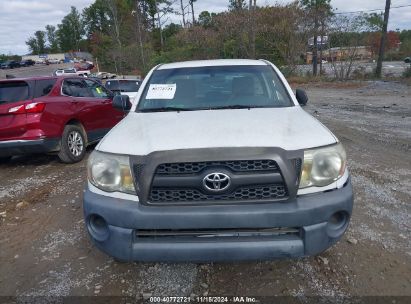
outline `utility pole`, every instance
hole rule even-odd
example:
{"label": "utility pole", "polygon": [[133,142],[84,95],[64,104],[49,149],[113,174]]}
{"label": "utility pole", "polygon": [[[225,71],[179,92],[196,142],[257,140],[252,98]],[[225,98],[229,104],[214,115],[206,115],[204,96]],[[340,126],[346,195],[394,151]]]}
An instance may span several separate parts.
{"label": "utility pole", "polygon": [[381,39],[380,44],[379,53],[376,70],[376,76],[381,79],[382,69],[382,61],[383,61],[385,45],[387,33],[387,28],[388,24],[390,7],[391,3],[391,0],[386,0],[383,25]]}

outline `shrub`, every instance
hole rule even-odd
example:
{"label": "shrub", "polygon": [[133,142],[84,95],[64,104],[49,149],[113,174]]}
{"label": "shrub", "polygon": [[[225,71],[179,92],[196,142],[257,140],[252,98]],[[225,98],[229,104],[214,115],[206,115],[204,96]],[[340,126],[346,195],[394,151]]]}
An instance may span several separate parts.
{"label": "shrub", "polygon": [[405,78],[411,78],[411,66],[405,69],[407,70],[404,71],[402,76]]}

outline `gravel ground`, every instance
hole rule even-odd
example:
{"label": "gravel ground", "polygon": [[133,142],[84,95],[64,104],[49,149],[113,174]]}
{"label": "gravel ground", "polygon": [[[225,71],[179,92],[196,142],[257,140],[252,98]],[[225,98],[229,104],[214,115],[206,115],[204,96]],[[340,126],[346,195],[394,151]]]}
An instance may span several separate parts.
{"label": "gravel ground", "polygon": [[37,64],[33,66],[27,67],[23,67],[14,69],[0,70],[0,79],[2,79],[6,78],[6,75],[12,75],[16,77],[39,76],[52,76],[52,73],[57,69],[71,67],[73,66],[73,63],[64,63],[62,64],[53,64],[47,65],[41,64]]}
{"label": "gravel ground", "polygon": [[[1,296],[17,296],[20,302],[64,296],[89,296],[98,299],[102,296],[125,296],[131,299],[147,299],[151,296],[192,296],[196,295],[229,296],[254,296],[262,302],[272,302],[276,299],[297,299],[299,303],[316,302],[333,303],[347,300],[375,303],[376,298],[357,298],[367,296],[408,296],[395,299],[396,303],[409,303],[411,299],[411,204],[411,111],[410,86],[394,82],[367,82],[363,83],[305,85],[310,99],[306,110],[314,115],[337,135],[346,147],[355,193],[355,206],[351,224],[348,231],[340,242],[318,257],[264,262],[200,264],[118,263],[95,248],[89,240],[85,230],[82,214],[82,195],[86,177],[86,160],[72,165],[61,164],[55,156],[44,155],[16,157],[9,163],[0,166],[0,303],[6,299]],[[293,296],[293,298],[264,298],[273,296]]]}

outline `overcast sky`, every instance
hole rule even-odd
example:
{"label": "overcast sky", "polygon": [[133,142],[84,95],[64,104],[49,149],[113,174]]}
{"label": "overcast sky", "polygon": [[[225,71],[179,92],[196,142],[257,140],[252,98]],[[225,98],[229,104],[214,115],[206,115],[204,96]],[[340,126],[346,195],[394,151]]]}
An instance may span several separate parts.
{"label": "overcast sky", "polygon": [[[0,54],[16,53],[21,55],[28,52],[25,42],[36,30],[43,30],[47,24],[57,25],[61,20],[69,11],[72,4],[80,10],[94,2],[91,0],[0,0]],[[332,6],[337,9],[337,12],[346,12],[384,8],[385,4],[385,0],[331,0]],[[389,29],[411,29],[411,6],[406,8],[392,9],[390,15]],[[207,10],[211,12],[217,12],[226,10],[229,0],[197,0],[194,8],[197,14],[202,11]],[[277,2],[282,3],[289,3],[289,0],[257,0],[257,5],[269,5]],[[404,5],[411,5],[411,0],[392,0],[392,7]],[[175,16],[172,20],[178,20],[179,17]]]}

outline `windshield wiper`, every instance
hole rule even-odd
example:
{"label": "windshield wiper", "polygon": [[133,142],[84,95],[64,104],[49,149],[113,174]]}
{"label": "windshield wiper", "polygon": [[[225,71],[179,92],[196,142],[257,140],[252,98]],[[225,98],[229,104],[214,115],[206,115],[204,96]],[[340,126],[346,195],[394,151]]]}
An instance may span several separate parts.
{"label": "windshield wiper", "polygon": [[175,111],[179,112],[180,111],[193,111],[198,109],[185,108],[177,107],[161,107],[159,108],[155,108],[139,109],[140,112],[160,112]]}
{"label": "windshield wiper", "polygon": [[143,109],[139,109],[140,112],[158,112],[175,111],[179,112],[180,111],[190,111],[209,110],[230,109],[241,109],[262,108],[267,108],[267,106],[249,105],[225,105],[227,106],[207,107],[191,108],[171,107],[151,108]]}
{"label": "windshield wiper", "polygon": [[266,106],[250,105],[227,105],[225,106],[209,107],[209,110],[228,109],[243,109],[260,108],[266,108]]}

